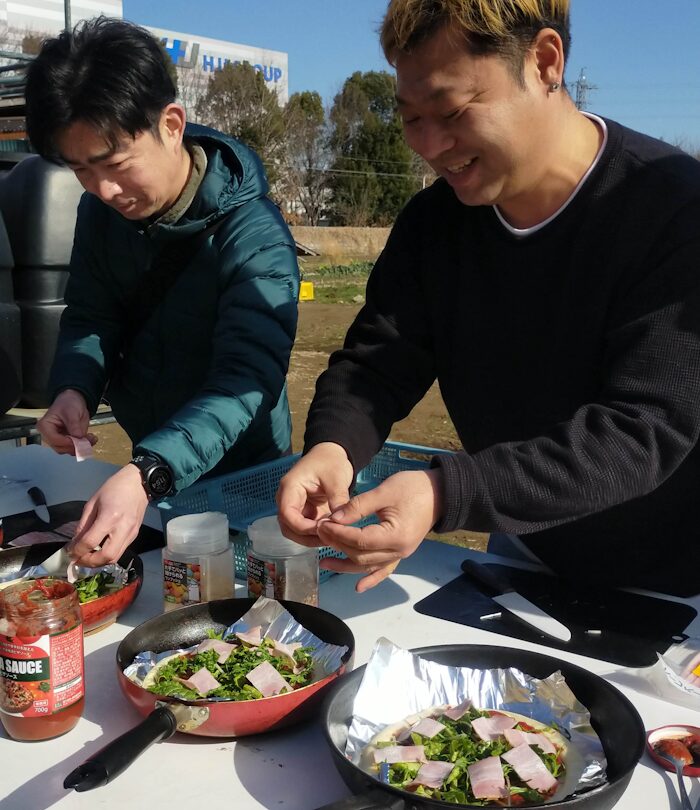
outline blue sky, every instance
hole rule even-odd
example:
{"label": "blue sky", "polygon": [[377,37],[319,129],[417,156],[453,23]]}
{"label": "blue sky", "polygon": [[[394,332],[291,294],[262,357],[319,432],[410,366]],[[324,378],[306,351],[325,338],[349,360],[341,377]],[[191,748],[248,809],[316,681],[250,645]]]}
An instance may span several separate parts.
{"label": "blue sky", "polygon": [[[573,44],[566,77],[570,85],[585,67],[588,82],[599,88],[590,93],[589,109],[647,133],[700,151],[700,0],[572,0],[572,24]],[[388,69],[380,50],[376,32],[386,7],[386,0],[225,0],[123,0],[123,17],[142,24],[288,52],[290,91],[317,90],[329,104],[345,79],[355,70]]]}

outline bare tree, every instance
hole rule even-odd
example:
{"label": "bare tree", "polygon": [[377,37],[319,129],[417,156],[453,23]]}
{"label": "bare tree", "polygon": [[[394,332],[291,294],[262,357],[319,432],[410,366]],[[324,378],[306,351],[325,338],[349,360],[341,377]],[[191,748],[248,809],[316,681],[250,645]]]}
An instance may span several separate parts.
{"label": "bare tree", "polygon": [[277,182],[284,152],[284,120],[276,92],[268,88],[262,75],[247,63],[229,64],[214,73],[209,82],[206,93],[196,104],[196,113],[200,121],[238,139],[255,150],[263,161],[271,187]]}
{"label": "bare tree", "polygon": [[295,212],[303,212],[307,225],[318,225],[323,215],[329,192],[327,174],[329,155],[327,143],[328,137],[325,111],[320,95],[316,92],[305,91],[291,96],[284,112],[286,135],[286,155],[282,183],[284,194]]}
{"label": "bare tree", "polygon": [[693,143],[688,137],[680,137],[672,140],[672,145],[686,152],[698,160],[700,160],[700,146],[697,142]]}
{"label": "bare tree", "polygon": [[177,66],[178,84],[178,100],[186,110],[187,120],[196,123],[202,123],[197,109],[198,101],[206,94],[209,78],[202,70],[192,67],[185,68]]}
{"label": "bare tree", "polygon": [[369,175],[363,182],[358,182],[355,178],[352,182],[344,184],[341,194],[335,193],[333,204],[333,213],[334,221],[349,227],[365,227],[372,224],[373,215],[375,208],[377,194],[377,179]]}

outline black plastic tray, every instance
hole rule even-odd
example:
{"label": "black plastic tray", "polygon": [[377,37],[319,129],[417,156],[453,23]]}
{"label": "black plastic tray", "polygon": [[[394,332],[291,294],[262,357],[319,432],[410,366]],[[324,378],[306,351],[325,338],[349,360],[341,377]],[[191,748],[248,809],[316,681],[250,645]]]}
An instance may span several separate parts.
{"label": "black plastic tray", "polygon": [[629,667],[649,666],[657,661],[657,653],[663,653],[673,644],[686,638],[684,631],[697,614],[696,610],[688,605],[620,590],[603,588],[564,581],[545,574],[499,565],[489,565],[495,572],[508,579],[514,589],[567,626],[572,632],[571,641],[563,642],[545,635],[521,621],[492,600],[492,593],[464,573],[413,606],[417,612],[493,632]]}
{"label": "black plastic tray", "polygon": [[[4,517],[2,521],[3,537],[1,547],[5,548],[9,547],[12,540],[29,532],[52,532],[57,528],[70,521],[79,520],[85,505],[85,501],[70,501],[48,506],[50,520],[48,524],[44,523],[32,510]],[[137,554],[164,546],[163,533],[144,525],[141,528],[137,537],[130,546],[130,550]],[[57,535],[54,539],[58,542],[69,539]]]}

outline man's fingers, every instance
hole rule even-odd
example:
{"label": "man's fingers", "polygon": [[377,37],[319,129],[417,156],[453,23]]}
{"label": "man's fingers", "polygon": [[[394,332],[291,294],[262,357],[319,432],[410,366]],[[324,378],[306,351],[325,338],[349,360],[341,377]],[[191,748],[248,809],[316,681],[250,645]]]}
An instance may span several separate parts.
{"label": "man's fingers", "polygon": [[298,538],[304,538],[308,539],[315,538],[317,531],[317,520],[305,517],[300,512],[294,511],[288,511],[284,516],[280,511],[278,518],[281,530],[285,537],[301,542]]}
{"label": "man's fingers", "polygon": [[69,548],[69,552],[78,564],[88,567],[97,567],[117,562],[120,558],[129,544],[138,535],[138,528],[131,527],[126,532],[117,530],[105,533],[96,522],[93,528],[84,535],[80,542]]}
{"label": "man's fingers", "polygon": [[[105,543],[113,528],[112,521],[101,520],[97,504],[88,502],[84,510],[73,540],[67,548],[71,556],[82,565],[92,565],[87,560],[93,560],[98,559],[92,556]],[[96,562],[95,565],[101,565],[117,560],[107,560],[103,562]]]}
{"label": "man's fingers", "polygon": [[60,437],[53,441],[44,438],[45,443],[49,446],[56,452],[60,454],[64,454],[75,455],[75,448],[73,443],[68,437]]}
{"label": "man's fingers", "polygon": [[356,585],[356,590],[358,593],[362,593],[374,587],[392,574],[400,561],[397,560],[369,574],[358,581]]}
{"label": "man's fingers", "polygon": [[376,487],[361,494],[353,496],[349,501],[336,505],[331,514],[331,520],[342,525],[348,525],[359,522],[365,518],[382,510],[387,507],[387,496],[381,484]]}
{"label": "man's fingers", "polygon": [[316,535],[316,517],[314,503],[308,500],[305,487],[298,485],[281,488],[277,491],[278,520],[284,535],[295,540],[301,536]]}
{"label": "man's fingers", "polygon": [[95,523],[83,532],[80,536],[77,535],[66,549],[72,557],[86,566],[90,563],[81,561],[100,548],[108,533],[105,529],[100,528],[99,524]]}
{"label": "man's fingers", "polygon": [[325,545],[314,532],[314,534],[297,534],[281,527],[284,536],[289,539],[294,541],[308,548],[313,548]]}
{"label": "man's fingers", "polygon": [[86,503],[77,525],[73,539],[69,545],[69,549],[81,541],[85,532],[93,525],[98,515],[98,511],[96,503],[91,500]]}
{"label": "man's fingers", "polygon": [[69,437],[63,432],[57,429],[57,426],[51,422],[44,422],[43,424],[41,420],[37,423],[37,427],[42,437],[42,441],[58,453],[70,454],[74,454],[74,447]]}
{"label": "man's fingers", "polygon": [[330,519],[323,519],[318,522],[318,536],[323,543],[339,550],[354,558],[357,554],[383,551],[391,553],[396,557],[396,551],[391,544],[391,532],[385,524],[372,524],[362,527],[341,525]]}
{"label": "man's fingers", "polygon": [[84,554],[75,560],[78,564],[87,567],[94,568],[117,562],[124,552],[128,544],[126,540],[120,542],[108,537],[104,542],[102,547]]}
{"label": "man's fingers", "polygon": [[358,580],[356,587],[357,592],[361,593],[375,586],[392,574],[398,565],[400,561],[395,558],[380,565],[373,565],[368,567],[364,565],[359,565],[349,559],[329,558],[324,558],[320,563],[321,569],[330,570],[339,573],[358,573],[367,575]]}
{"label": "man's fingers", "polygon": [[348,503],[349,497],[348,489],[339,484],[332,489],[328,494],[327,501],[330,513],[332,513],[344,507]]}
{"label": "man's fingers", "polygon": [[335,572],[364,573],[397,561],[397,557],[395,553],[391,552],[376,552],[371,554],[361,555],[355,555],[346,558],[330,557],[323,558],[319,563],[320,567]]}

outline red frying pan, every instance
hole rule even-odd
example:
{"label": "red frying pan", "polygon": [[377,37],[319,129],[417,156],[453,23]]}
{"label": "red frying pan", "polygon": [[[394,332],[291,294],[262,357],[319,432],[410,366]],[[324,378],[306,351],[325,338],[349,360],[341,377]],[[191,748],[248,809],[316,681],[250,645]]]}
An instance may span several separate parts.
{"label": "red frying pan", "polygon": [[159,652],[193,646],[207,637],[207,630],[222,631],[246,613],[257,600],[249,599],[227,599],[178,609],[147,621],[130,632],[121,642],[117,651],[117,675],[122,692],[146,718],[140,725],[113,741],[71,773],[64,781],[64,787],[84,791],[106,784],[119,774],[153,743],[169,738],[175,731],[211,737],[237,737],[275,730],[300,722],[316,713],[325,690],[341,675],[352,667],[355,645],[353,634],[344,622],[332,614],[313,606],[287,601],[280,602],[300,624],[324,642],[348,648],[337,671],[310,685],[288,693],[251,701],[186,701],[173,698],[160,698],[127,678],[123,671],[139,653],[148,650]]}

